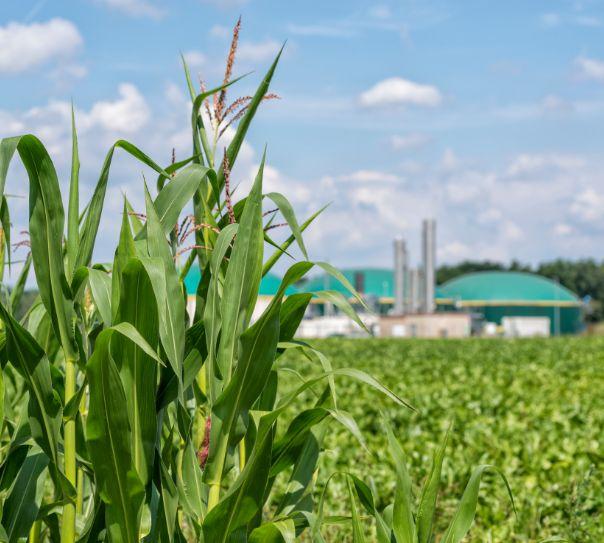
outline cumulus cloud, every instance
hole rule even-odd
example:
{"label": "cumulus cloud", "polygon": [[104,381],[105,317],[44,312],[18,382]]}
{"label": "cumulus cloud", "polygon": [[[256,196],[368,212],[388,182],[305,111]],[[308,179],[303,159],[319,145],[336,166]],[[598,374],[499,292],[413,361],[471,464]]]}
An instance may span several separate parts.
{"label": "cumulus cloud", "polygon": [[237,59],[244,62],[260,62],[273,59],[277,54],[281,48],[281,44],[274,40],[269,39],[259,42],[248,42],[244,41],[240,42],[237,52]]}
{"label": "cumulus cloud", "polygon": [[192,69],[197,69],[203,66],[207,61],[207,57],[202,52],[195,50],[191,50],[183,53],[184,58],[188,65]]}
{"label": "cumulus cloud", "polygon": [[201,3],[211,5],[224,9],[229,9],[239,7],[247,4],[249,0],[201,0]]}
{"label": "cumulus cloud", "polygon": [[600,81],[604,81],[604,61],[599,59],[584,57],[579,57],[575,60],[575,64],[579,71],[580,75],[587,79],[590,79]]}
{"label": "cumulus cloud", "polygon": [[442,96],[439,90],[435,86],[417,83],[398,77],[393,77],[382,80],[361,94],[359,98],[360,104],[364,107],[383,107],[403,105],[411,105],[427,107],[434,107],[439,105],[442,101]]}
{"label": "cumulus cloud", "polygon": [[604,223],[604,194],[590,187],[588,187],[577,194],[572,203],[570,209],[571,213],[580,221],[586,223]]}
{"label": "cumulus cloud", "polygon": [[405,150],[413,148],[421,147],[428,143],[430,139],[428,135],[420,133],[412,133],[404,135],[393,135],[390,139],[390,144],[394,150]]}
{"label": "cumulus cloud", "polygon": [[558,169],[565,170],[574,169],[582,167],[585,163],[583,158],[575,155],[555,154],[520,154],[511,161],[507,171],[509,175],[516,176],[541,172],[548,169]]}
{"label": "cumulus cloud", "polygon": [[213,37],[221,38],[225,38],[230,36],[232,32],[232,30],[226,26],[215,24],[210,29],[210,35]]}
{"label": "cumulus cloud", "polygon": [[73,55],[83,45],[83,38],[75,25],[70,21],[60,18],[54,18],[46,22],[40,23],[23,24],[12,22],[0,27],[0,73],[9,74],[14,74],[27,71],[52,60],[64,59]]}
{"label": "cumulus cloud", "polygon": [[100,3],[108,7],[122,12],[128,15],[136,17],[146,17],[157,20],[162,18],[166,12],[154,3],[147,0],[96,0]]}
{"label": "cumulus cloud", "polygon": [[325,176],[322,181],[327,184],[331,184],[335,182],[369,183],[395,183],[402,182],[403,178],[392,173],[376,170],[362,169],[349,173],[336,176]]}
{"label": "cumulus cloud", "polygon": [[102,101],[95,103],[88,115],[84,117],[84,122],[93,125],[97,124],[107,130],[128,133],[136,132],[145,126],[150,117],[150,111],[145,99],[134,84],[126,83],[121,83],[118,88],[119,98],[112,101]]}

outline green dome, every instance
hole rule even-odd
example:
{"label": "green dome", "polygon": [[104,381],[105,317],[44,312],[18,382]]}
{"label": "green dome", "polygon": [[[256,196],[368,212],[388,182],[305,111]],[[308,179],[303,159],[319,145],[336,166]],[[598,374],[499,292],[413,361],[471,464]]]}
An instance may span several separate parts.
{"label": "green dome", "polygon": [[[268,273],[262,278],[259,290],[259,295],[275,295],[277,292],[281,283],[281,278],[271,273]],[[199,283],[201,278],[201,274],[198,266],[192,266],[185,278],[184,282],[186,289],[188,295],[195,295]],[[289,287],[286,291],[287,296],[296,292],[293,287]]]}
{"label": "green dome", "polygon": [[581,303],[578,297],[568,289],[551,280],[538,275],[520,272],[488,271],[467,274],[449,281],[440,287],[438,297],[456,302],[471,302],[475,304],[487,305],[580,305]]}

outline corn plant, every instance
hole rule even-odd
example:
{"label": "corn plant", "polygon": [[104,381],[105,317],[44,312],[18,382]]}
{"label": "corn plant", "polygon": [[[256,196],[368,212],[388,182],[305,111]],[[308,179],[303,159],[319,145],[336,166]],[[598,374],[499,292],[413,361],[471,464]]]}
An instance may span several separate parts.
{"label": "corn plant", "polygon": [[[443,534],[435,535],[435,524],[443,461],[449,435],[448,430],[441,445],[435,453],[430,470],[422,486],[416,508],[413,497],[413,484],[406,467],[405,455],[389,424],[385,423],[388,446],[395,467],[396,475],[394,502],[380,511],[377,506],[378,499],[374,488],[353,474],[346,474],[347,485],[351,506],[351,520],[354,543],[361,543],[365,541],[363,526],[357,508],[357,501],[361,503],[366,512],[375,522],[376,536],[378,543],[429,543],[436,541],[443,543],[461,543],[472,527],[477,507],[481,481],[484,474],[488,471],[493,471],[501,476],[515,512],[515,506],[511,490],[505,475],[494,466],[485,464],[476,467],[472,473],[454,514]],[[316,540],[321,540],[320,529],[323,518],[324,490],[319,507],[319,520],[313,527]]]}
{"label": "corn plant", "polygon": [[[237,24],[223,84],[197,93],[183,59],[191,99],[192,155],[163,167],[130,142],[119,140],[109,149],[90,201],[80,206],[78,142],[73,114],[72,166],[65,214],[57,173],[44,144],[32,134],[0,141],[0,183],[3,259],[10,263],[10,222],[5,186],[10,161],[19,157],[29,178],[29,255],[10,295],[5,288],[0,301],[3,420],[0,455],[0,541],[122,542],[235,541],[292,541],[313,521],[313,488],[320,449],[320,435],[330,420],[343,425],[362,441],[355,419],[337,406],[336,380],[357,379],[402,405],[406,403],[368,374],[352,369],[333,370],[325,356],[293,338],[313,294],[284,294],[316,265],[308,259],[302,233],[319,213],[299,223],[285,195],[263,192],[264,156],[249,193],[234,203],[229,177],[251,122],[263,100],[275,97],[267,92],[279,58],[274,61],[254,95],[226,104],[239,30]],[[93,262],[114,153],[124,152],[158,174],[155,194],[141,181],[146,210],[138,214],[125,199],[119,240],[111,264]],[[296,243],[303,258],[290,265],[275,296],[261,316],[252,321],[261,279]],[[287,349],[299,349],[317,363],[315,373],[302,376],[297,390],[284,395],[278,386],[282,369],[274,363]],[[183,280],[194,263],[202,270],[194,314],[188,318]],[[32,264],[39,295],[22,319],[14,316]],[[275,215],[281,213],[292,234],[281,244],[270,238]],[[328,263],[315,263],[344,284],[363,303],[347,280]],[[325,292],[343,311],[355,317],[349,302],[341,294]],[[221,138],[228,127],[235,132],[224,153],[220,153]],[[292,406],[300,406],[293,419],[289,414]]]}

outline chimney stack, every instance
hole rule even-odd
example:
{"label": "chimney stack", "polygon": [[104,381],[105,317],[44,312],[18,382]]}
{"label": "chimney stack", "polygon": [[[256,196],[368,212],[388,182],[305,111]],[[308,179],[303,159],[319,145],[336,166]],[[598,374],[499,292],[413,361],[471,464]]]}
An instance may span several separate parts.
{"label": "chimney stack", "polygon": [[423,294],[422,298],[423,306],[421,310],[426,313],[432,313],[435,308],[435,278],[436,256],[436,222],[432,219],[425,219],[422,224],[422,250],[423,272]]}
{"label": "chimney stack", "polygon": [[398,315],[402,315],[406,312],[405,295],[405,282],[408,268],[406,244],[402,237],[397,237],[394,241],[394,303],[393,314]]}

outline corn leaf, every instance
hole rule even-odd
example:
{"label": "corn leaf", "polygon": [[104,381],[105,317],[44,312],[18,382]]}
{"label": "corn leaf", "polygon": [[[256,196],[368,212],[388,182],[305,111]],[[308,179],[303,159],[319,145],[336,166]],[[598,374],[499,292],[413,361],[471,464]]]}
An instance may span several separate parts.
{"label": "corn leaf", "polygon": [[2,517],[2,524],[5,530],[9,543],[15,543],[27,536],[32,524],[36,520],[43,494],[44,478],[41,477],[49,462],[49,457],[38,449],[38,452],[32,450],[25,459],[11,488],[11,493],[3,504]]}
{"label": "corn leaf", "polygon": [[418,543],[430,543],[432,537],[433,525],[440,483],[443,460],[451,428],[451,424],[446,432],[442,443],[435,455],[433,459],[431,468],[422,488],[417,514],[417,521]]}
{"label": "corn leaf", "polygon": [[513,507],[514,503],[512,492],[506,477],[502,472],[495,467],[490,465],[481,465],[475,468],[467,484],[454,516],[445,534],[442,539],[442,543],[460,543],[468,532],[473,523],[476,511],[481,480],[485,472],[489,471],[493,471],[501,477],[505,485]]}
{"label": "corn leaf", "polygon": [[103,164],[100,176],[89,204],[80,235],[80,243],[75,267],[85,266],[89,265],[99,227],[108,182],[109,174],[113,156],[116,149],[120,148],[128,153],[132,156],[162,175],[169,177],[167,173],[145,154],[139,149],[130,143],[124,140],[118,140],[111,148],[107,154]]}
{"label": "corn leaf", "polygon": [[412,484],[407,469],[405,455],[390,426],[386,420],[384,422],[386,429],[388,440],[389,449],[394,463],[397,476],[395,492],[392,527],[397,543],[416,543],[416,529],[413,511],[412,498]]}
{"label": "corn leaf", "polygon": [[68,214],[67,249],[67,279],[71,280],[72,275],[76,268],[76,263],[79,240],[79,222],[80,218],[79,209],[79,174],[80,166],[77,134],[75,120],[74,108],[72,103],[71,114],[72,136],[72,152],[71,171],[69,195]]}
{"label": "corn leaf", "polygon": [[94,351],[87,365],[87,373],[90,385],[89,402],[89,411],[86,424],[86,439],[101,496],[106,505],[106,522],[111,541],[126,543],[138,541],[139,519],[144,490],[134,466],[131,445],[131,430],[128,418],[128,405],[118,370],[111,354],[110,343],[114,330],[108,329],[100,333],[97,339]]}

